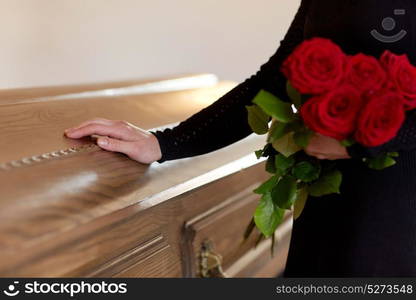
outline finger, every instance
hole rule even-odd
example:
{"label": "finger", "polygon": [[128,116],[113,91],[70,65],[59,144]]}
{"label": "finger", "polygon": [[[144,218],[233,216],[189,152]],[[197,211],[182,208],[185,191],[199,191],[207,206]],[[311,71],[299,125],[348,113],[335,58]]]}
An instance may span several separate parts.
{"label": "finger", "polygon": [[319,152],[308,150],[310,149],[305,149],[305,153],[310,156],[316,157],[318,159],[322,160],[327,159],[327,156],[324,154]]}
{"label": "finger", "polygon": [[324,160],[329,158],[325,155],[318,153],[313,153],[309,155],[312,156],[320,160]]}
{"label": "finger", "polygon": [[125,127],[112,125],[110,126],[98,124],[90,124],[73,131],[68,132],[66,135],[71,138],[81,138],[87,136],[96,135],[107,136],[128,141],[134,139],[130,136],[132,132]]}
{"label": "finger", "polygon": [[110,125],[114,124],[115,121],[101,118],[96,118],[94,119],[88,120],[77,125],[77,126],[66,129],[65,132],[66,133],[73,131],[85,126],[92,124],[97,124],[106,125],[110,126]]}
{"label": "finger", "polygon": [[110,138],[108,137],[102,137],[98,138],[97,143],[100,147],[101,148],[108,151],[124,153],[130,157],[132,157],[134,152],[135,147],[133,143]]}

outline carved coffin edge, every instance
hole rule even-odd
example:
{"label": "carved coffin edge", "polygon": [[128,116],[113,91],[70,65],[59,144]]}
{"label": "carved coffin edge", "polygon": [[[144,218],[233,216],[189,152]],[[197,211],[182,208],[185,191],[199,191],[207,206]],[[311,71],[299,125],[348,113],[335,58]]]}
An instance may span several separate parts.
{"label": "carved coffin edge", "polygon": [[186,181],[180,184],[174,186],[156,194],[144,198],[139,202],[143,203],[146,202],[150,206],[154,206],[159,204],[167,200],[175,197],[181,195],[186,192],[197,188],[214,181],[259,164],[265,161],[266,158],[257,159],[254,152],[238,159],[211,170],[203,174]]}
{"label": "carved coffin edge", "polygon": [[96,144],[87,144],[77,147],[73,147],[65,149],[41,154],[23,158],[18,160],[15,160],[0,164],[0,171],[7,171],[12,169],[26,167],[42,163],[48,161],[59,159],[72,156],[78,154],[100,149]]}
{"label": "carved coffin edge", "polygon": [[[4,163],[0,163],[0,171],[7,171],[18,168],[26,167],[42,163],[53,160],[65,158],[79,154],[101,149],[98,145],[91,143],[80,146],[69,148],[31,156],[32,157],[27,157],[16,160],[10,161]],[[150,129],[148,129],[152,131],[161,130],[175,126],[180,123],[177,122]]]}
{"label": "carved coffin edge", "polygon": [[81,92],[50,96],[25,99],[18,100],[2,101],[0,102],[0,106],[5,105],[18,103],[19,104],[23,104],[39,102],[57,101],[78,99],[97,98],[104,98],[124,96],[135,95],[142,95],[156,93],[171,92],[199,88],[210,87],[218,84],[218,77],[213,74],[203,74],[189,77],[161,80],[153,82],[138,84],[134,84],[129,86],[123,87],[103,89]]}

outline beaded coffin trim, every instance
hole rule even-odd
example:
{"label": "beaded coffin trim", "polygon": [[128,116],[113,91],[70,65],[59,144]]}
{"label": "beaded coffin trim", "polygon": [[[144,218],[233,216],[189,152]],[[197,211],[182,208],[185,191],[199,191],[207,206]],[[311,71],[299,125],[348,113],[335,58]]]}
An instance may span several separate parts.
{"label": "beaded coffin trim", "polygon": [[0,164],[0,171],[6,171],[12,169],[24,167],[33,165],[48,161],[70,156],[76,154],[100,148],[95,144],[88,144],[78,147],[73,147],[66,149],[42,154],[24,158]]}

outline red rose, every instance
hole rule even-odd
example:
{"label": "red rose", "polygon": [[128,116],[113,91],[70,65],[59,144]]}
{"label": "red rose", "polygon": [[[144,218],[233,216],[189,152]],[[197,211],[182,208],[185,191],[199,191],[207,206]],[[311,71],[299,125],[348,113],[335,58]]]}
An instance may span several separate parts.
{"label": "red rose", "polygon": [[358,127],[354,136],[355,140],[361,144],[368,147],[372,147],[381,145],[387,142],[396,136],[405,119],[405,112],[403,108],[403,100],[399,93],[388,90],[382,90],[377,93],[370,96],[367,103],[360,114],[358,121]]}
{"label": "red rose", "polygon": [[402,58],[406,55],[396,55],[391,52],[387,50],[385,51],[384,51],[380,58],[380,61],[383,67],[387,70],[388,70],[393,66],[396,64],[397,60]]}
{"label": "red rose", "polygon": [[396,55],[386,50],[381,57],[381,62],[384,67],[387,71],[391,82],[390,83],[404,99],[404,105],[406,110],[410,110],[416,108],[416,68],[409,61],[407,55]]}
{"label": "red rose", "polygon": [[341,141],[351,136],[356,128],[358,112],[359,112],[363,105],[363,101],[358,91],[353,87],[349,85],[341,85],[339,88],[326,94],[309,99],[301,108],[300,112],[304,122],[310,129],[323,135],[334,138]]}
{"label": "red rose", "polygon": [[386,72],[376,58],[362,54],[358,54],[354,56],[349,57],[347,65],[347,71],[346,80],[359,90],[363,92],[367,92],[372,93],[378,90],[383,86],[386,81],[387,76]]}
{"label": "red rose", "polygon": [[328,39],[318,38],[313,38],[300,44],[282,65],[282,71],[296,90],[302,94],[308,94],[315,95],[324,93],[335,89],[343,79],[347,57],[338,46]]}

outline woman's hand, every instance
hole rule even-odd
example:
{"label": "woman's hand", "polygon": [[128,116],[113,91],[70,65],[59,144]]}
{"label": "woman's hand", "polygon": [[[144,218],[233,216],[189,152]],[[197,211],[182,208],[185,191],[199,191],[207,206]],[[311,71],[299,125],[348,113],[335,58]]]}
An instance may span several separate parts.
{"label": "woman's hand", "polygon": [[320,134],[316,133],[310,140],[309,144],[304,151],[309,155],[317,157],[319,159],[326,159],[331,160],[342,159],[346,159],[351,158],[348,153],[345,147],[340,144],[340,142],[332,138],[324,136]]}
{"label": "woman's hand", "polygon": [[149,164],[160,159],[162,157],[160,146],[156,137],[151,133],[124,121],[116,121],[104,119],[95,119],[84,122],[73,128],[65,129],[65,135],[70,138],[76,139],[92,135],[99,135],[97,143],[101,148],[110,151],[124,153],[132,159],[142,163]]}

